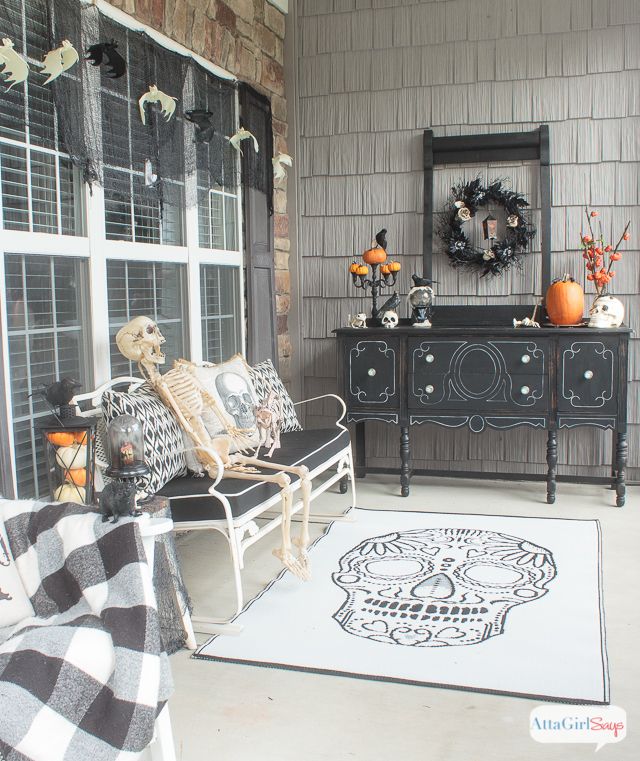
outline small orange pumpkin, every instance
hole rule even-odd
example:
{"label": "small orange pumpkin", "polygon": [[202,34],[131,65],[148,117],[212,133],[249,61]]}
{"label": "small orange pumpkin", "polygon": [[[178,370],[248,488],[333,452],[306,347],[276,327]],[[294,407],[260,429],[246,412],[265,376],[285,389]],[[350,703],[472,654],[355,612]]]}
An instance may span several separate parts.
{"label": "small orange pumpkin", "polygon": [[48,434],[47,433],[47,438],[51,444],[55,446],[64,447],[72,445],[75,441],[75,437],[74,433],[70,432],[53,432]]}
{"label": "small orange pumpkin", "polygon": [[85,431],[79,431],[74,433],[74,442],[82,445],[86,445],[87,441],[87,432]]}
{"label": "small orange pumpkin", "polygon": [[379,246],[376,246],[365,251],[362,256],[363,259],[366,263],[371,265],[376,264],[381,264],[385,262],[387,257],[386,250]]}
{"label": "small orange pumpkin", "polygon": [[353,261],[350,266],[349,269],[350,273],[355,274],[357,274],[358,267],[361,266],[355,261]]}
{"label": "small orange pumpkin", "polygon": [[360,275],[364,275],[363,276],[368,274],[368,267],[365,265],[359,265],[356,274]]}
{"label": "small orange pumpkin", "polygon": [[65,476],[65,480],[70,482],[78,486],[85,486],[87,479],[86,470],[83,468],[75,468],[77,469],[72,469],[66,472]]}
{"label": "small orange pumpkin", "polygon": [[584,292],[581,286],[570,275],[566,274],[562,278],[555,281],[548,288],[545,298],[545,306],[551,323],[559,326],[575,325],[581,322],[584,310]]}
{"label": "small orange pumpkin", "polygon": [[397,272],[401,270],[401,265],[398,261],[393,261],[388,264],[390,272]]}
{"label": "small orange pumpkin", "polygon": [[381,273],[381,274],[386,275],[390,274],[390,266],[387,264],[383,264],[380,269]]}

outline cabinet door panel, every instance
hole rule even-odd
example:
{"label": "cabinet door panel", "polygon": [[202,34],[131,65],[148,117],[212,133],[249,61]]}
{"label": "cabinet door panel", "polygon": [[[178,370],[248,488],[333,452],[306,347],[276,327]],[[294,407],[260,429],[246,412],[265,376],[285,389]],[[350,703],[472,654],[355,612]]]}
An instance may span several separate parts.
{"label": "cabinet door panel", "polygon": [[600,340],[596,339],[582,340],[561,339],[559,347],[558,400],[558,409],[564,412],[613,412],[616,408],[616,393],[618,378],[618,371],[616,358],[618,350],[617,341],[609,339]]}
{"label": "cabinet door panel", "polygon": [[400,340],[396,338],[387,339],[373,338],[361,340],[352,339],[345,342],[346,390],[348,407],[370,407],[376,409],[400,409],[400,399],[399,369],[400,361]]}

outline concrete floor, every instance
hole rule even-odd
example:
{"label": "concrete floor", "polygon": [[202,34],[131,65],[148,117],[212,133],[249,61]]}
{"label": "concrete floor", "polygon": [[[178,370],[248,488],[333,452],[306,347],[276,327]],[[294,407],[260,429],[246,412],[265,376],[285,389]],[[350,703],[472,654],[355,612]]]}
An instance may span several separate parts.
{"label": "concrete floor", "polygon": [[[170,657],[176,688],[170,706],[179,761],[372,761],[478,761],[488,759],[495,761],[577,761],[592,757],[596,745],[538,744],[529,735],[529,714],[539,701],[442,689],[411,686],[191,659],[187,650]],[[628,738],[601,749],[602,758],[620,761],[640,759],[640,660],[638,656],[638,636],[640,632],[640,490],[630,488],[625,509],[617,509],[611,492],[603,487],[559,484],[556,506],[546,506],[544,484],[414,478],[410,498],[402,499],[394,477],[370,476],[357,482],[358,507],[600,519],[602,526],[606,624],[611,686],[611,703],[627,710]],[[186,582],[198,613],[202,615],[221,615],[232,606],[226,545],[214,532],[193,532],[178,539]],[[249,600],[279,572],[279,563],[269,554],[278,537],[271,534],[247,552],[244,576],[245,595]],[[350,504],[350,496],[329,492],[313,503],[317,512],[340,512]],[[316,537],[324,528],[315,524],[311,536]]]}

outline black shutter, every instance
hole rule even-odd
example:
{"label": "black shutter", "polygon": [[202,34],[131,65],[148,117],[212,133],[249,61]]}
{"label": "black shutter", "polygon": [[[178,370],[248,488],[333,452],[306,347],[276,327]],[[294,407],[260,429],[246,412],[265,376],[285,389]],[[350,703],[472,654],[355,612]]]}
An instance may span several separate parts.
{"label": "black shutter", "polygon": [[247,293],[247,357],[251,364],[269,358],[278,367],[275,290],[273,216],[273,169],[272,165],[273,145],[271,107],[269,100],[244,83],[240,88],[241,124],[257,138],[260,152],[256,155],[251,140],[242,141],[242,174],[244,237]]}

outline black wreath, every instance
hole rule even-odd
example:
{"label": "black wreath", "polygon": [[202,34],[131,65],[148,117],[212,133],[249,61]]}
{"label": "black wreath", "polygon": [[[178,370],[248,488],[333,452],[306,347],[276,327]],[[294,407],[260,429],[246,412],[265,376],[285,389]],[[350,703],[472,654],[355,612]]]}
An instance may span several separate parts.
{"label": "black wreath", "polygon": [[[483,276],[488,274],[499,275],[512,266],[520,264],[519,257],[527,251],[529,242],[536,232],[524,210],[529,205],[523,195],[503,187],[502,181],[497,180],[485,188],[479,178],[465,184],[461,182],[451,188],[451,194],[441,218],[438,230],[438,235],[445,245],[451,266],[480,270]],[[463,223],[474,217],[479,208],[488,205],[502,206],[507,216],[507,231],[504,238],[495,242],[489,250],[493,256],[487,257],[487,249],[472,247],[463,230]]]}

